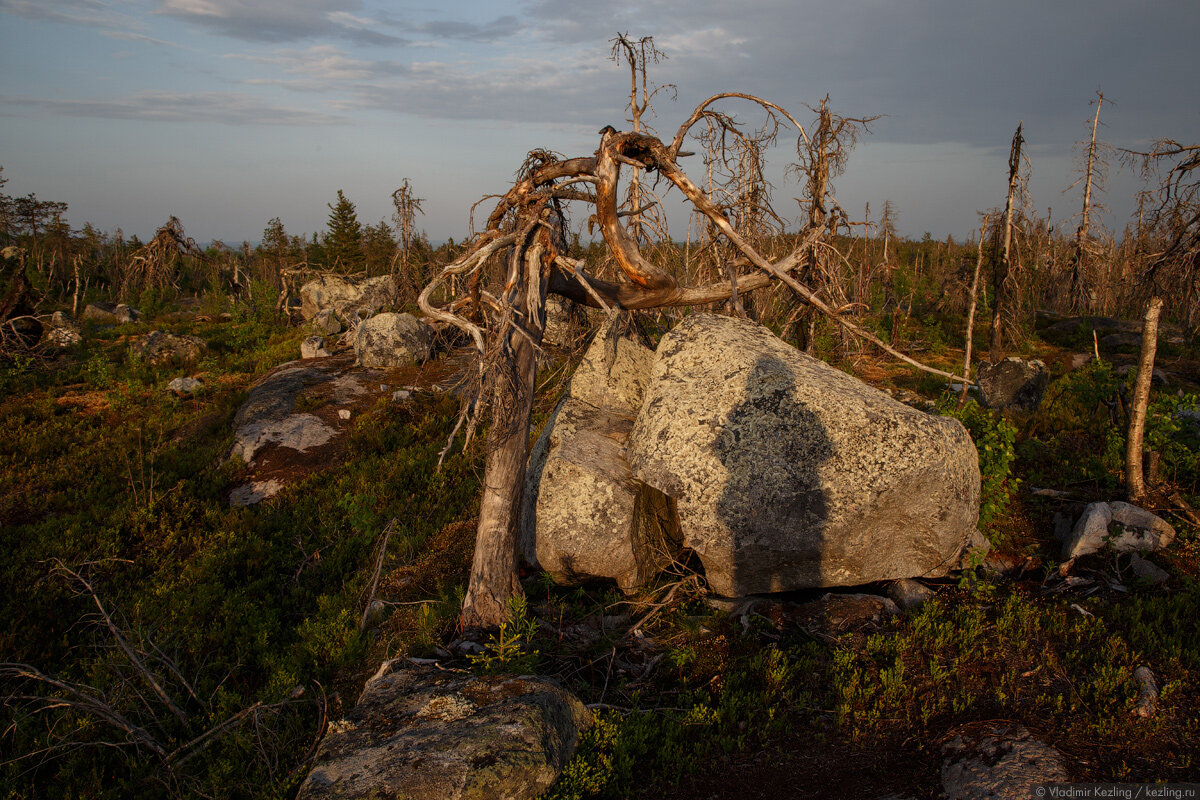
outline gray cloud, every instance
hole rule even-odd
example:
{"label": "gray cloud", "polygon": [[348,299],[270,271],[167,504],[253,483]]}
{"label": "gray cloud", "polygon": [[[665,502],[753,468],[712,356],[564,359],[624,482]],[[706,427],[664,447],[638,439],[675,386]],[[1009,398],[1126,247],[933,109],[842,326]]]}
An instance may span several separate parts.
{"label": "gray cloud", "polygon": [[336,124],[345,121],[340,117],[304,109],[279,106],[247,94],[224,92],[179,93],[156,91],[145,91],[114,99],[51,99],[20,96],[1,96],[0,104],[39,108],[64,116],[159,122],[215,122],[230,125],[280,125],[303,126]]}
{"label": "gray cloud", "polygon": [[136,24],[129,18],[115,12],[107,5],[96,0],[0,0],[0,12],[36,21],[78,25],[93,27],[108,27],[120,24]]}
{"label": "gray cloud", "polygon": [[592,0],[584,6],[545,0],[531,0],[523,6],[542,41],[592,42],[605,33],[628,29],[633,36],[652,32],[670,58],[651,69],[652,79],[679,84],[681,103],[720,89],[750,90],[792,107],[830,94],[835,108],[850,115],[885,114],[875,137],[897,142],[958,141],[980,146],[1005,145],[1017,121],[1024,119],[1030,140],[1069,143],[1080,136],[1089,98],[1099,85],[1120,104],[1111,114],[1109,136],[1125,139],[1179,131],[1180,108],[1200,108],[1200,86],[1185,77],[1195,70],[1194,44],[1200,37],[1200,19],[1192,0],[1054,2],[1018,0],[1000,4],[961,3],[956,0],[913,0],[905,3],[803,4],[780,0],[734,5],[711,0],[649,0],[638,5],[633,26],[628,5],[610,0]]}
{"label": "gray cloud", "polygon": [[358,0],[162,0],[159,13],[184,20],[222,35],[241,40],[260,42],[289,42],[322,37],[337,37],[368,45],[393,45],[402,43],[401,38],[379,31],[381,24],[378,19],[358,16],[363,6]]}

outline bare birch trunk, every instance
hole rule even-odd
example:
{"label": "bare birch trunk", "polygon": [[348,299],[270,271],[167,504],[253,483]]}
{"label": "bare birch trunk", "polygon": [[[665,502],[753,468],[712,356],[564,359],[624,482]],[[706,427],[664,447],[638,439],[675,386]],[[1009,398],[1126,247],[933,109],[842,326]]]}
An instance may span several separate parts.
{"label": "bare birch trunk", "polygon": [[980,230],[977,252],[977,258],[970,291],[965,337],[965,349],[963,374],[964,382],[958,403],[960,410],[965,404],[968,393],[973,343],[973,326],[975,313],[977,305],[977,295],[983,257],[982,245],[989,225],[989,217],[985,214]]}
{"label": "bare birch trunk", "polygon": [[1149,302],[1144,320],[1140,358],[1130,417],[1127,441],[1126,464],[1127,494],[1131,502],[1139,502],[1145,494],[1142,455],[1145,423],[1156,353],[1158,323],[1163,303],[1160,297],[1152,297]]}

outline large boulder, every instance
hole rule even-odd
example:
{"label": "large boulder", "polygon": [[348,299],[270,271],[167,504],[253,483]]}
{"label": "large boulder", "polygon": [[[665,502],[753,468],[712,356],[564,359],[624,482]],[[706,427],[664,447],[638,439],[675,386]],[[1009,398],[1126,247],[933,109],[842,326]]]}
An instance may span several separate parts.
{"label": "large boulder", "polygon": [[988,408],[1001,409],[1013,407],[1029,411],[1033,410],[1039,405],[1049,380],[1049,371],[1041,360],[1027,360],[1015,357],[1008,357],[995,364],[985,362],[980,365],[978,375],[982,404]]}
{"label": "large boulder", "polygon": [[[395,303],[400,295],[395,279],[388,275],[369,278],[355,278],[333,275],[325,275],[304,284],[300,289],[301,313],[305,320],[311,320],[322,311],[331,310],[344,319],[359,316],[369,316]],[[326,333],[336,332],[328,330],[326,325]]]}
{"label": "large boulder", "polygon": [[180,335],[158,331],[152,331],[137,341],[133,346],[133,351],[150,365],[159,366],[186,363],[194,360],[201,356],[206,349],[205,341],[198,337],[189,335]]}
{"label": "large boulder", "polygon": [[600,335],[591,343],[565,394],[532,450],[526,482],[522,526],[522,551],[528,562],[539,566],[564,585],[596,578],[613,578],[624,591],[634,590],[656,574],[678,551],[674,514],[664,494],[634,479],[627,456],[627,442],[648,381],[653,352],[629,339]]}
{"label": "large boulder", "polygon": [[373,368],[382,368],[411,365],[425,361],[430,356],[433,340],[431,328],[409,314],[388,312],[377,315],[361,323],[356,330],[354,347],[357,365]]}
{"label": "large boulder", "polygon": [[420,800],[459,800],[491,798],[513,800],[536,797],[555,781],[577,745],[579,734],[592,724],[592,716],[579,700],[547,680],[530,677],[481,677],[398,661],[387,662],[367,684],[358,703],[345,719],[332,723],[318,750],[314,767],[300,788],[298,800],[389,798]]}
{"label": "large boulder", "polygon": [[763,327],[747,320],[694,314],[665,336],[658,347],[650,383],[628,443],[634,476],[676,501],[684,546],[698,553],[713,591],[729,596],[945,574],[976,527],[980,494],[978,455],[969,434],[958,421],[913,409],[781,341]]}

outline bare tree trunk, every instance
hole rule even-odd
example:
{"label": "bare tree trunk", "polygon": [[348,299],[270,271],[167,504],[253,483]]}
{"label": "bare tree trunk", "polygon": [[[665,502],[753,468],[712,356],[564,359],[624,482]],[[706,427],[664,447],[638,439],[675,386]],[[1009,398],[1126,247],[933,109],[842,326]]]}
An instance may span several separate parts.
{"label": "bare tree trunk", "polygon": [[1139,502],[1145,494],[1142,456],[1145,423],[1156,353],[1158,323],[1163,304],[1161,298],[1154,296],[1149,301],[1144,320],[1140,358],[1128,430],[1126,460],[1127,495],[1132,502]]}
{"label": "bare tree trunk", "polygon": [[[965,336],[965,350],[963,376],[965,381],[969,381],[973,343],[973,326],[975,313],[977,305],[977,295],[983,256],[982,246],[990,221],[988,215],[984,215],[980,231],[977,249],[977,258],[970,291]],[[962,408],[965,404],[968,394],[969,383],[964,382],[957,407]]]}
{"label": "bare tree trunk", "polygon": [[78,308],[80,301],[81,292],[80,277],[80,264],[81,256],[76,256],[73,262],[74,274],[74,287],[72,311],[72,318],[78,318]]}
{"label": "bare tree trunk", "polygon": [[990,358],[993,363],[999,362],[1003,354],[1003,330],[1005,313],[1012,313],[1007,307],[1009,298],[1006,285],[1011,265],[1011,245],[1013,212],[1016,192],[1019,180],[1020,153],[1023,142],[1022,131],[1023,123],[1020,123],[1014,134],[1010,150],[1009,167],[1009,185],[1005,211],[1005,217],[1002,249],[999,258],[995,260],[993,275],[993,312],[990,342]]}
{"label": "bare tree trunk", "polygon": [[534,347],[525,336],[515,335],[512,340],[513,381],[494,402],[492,435],[500,440],[489,442],[479,521],[469,585],[463,604],[461,623],[464,628],[494,628],[507,616],[506,599],[519,595],[522,590],[518,579],[517,528],[520,518],[528,452],[529,422],[533,400],[536,359]]}
{"label": "bare tree trunk", "polygon": [[1071,283],[1071,309],[1080,313],[1083,309],[1086,290],[1084,273],[1086,269],[1087,253],[1087,243],[1090,232],[1090,212],[1092,203],[1091,199],[1097,152],[1096,138],[1101,107],[1104,101],[1104,95],[1098,91],[1098,99],[1096,103],[1096,110],[1092,124],[1085,173],[1085,183],[1080,224],[1073,245]]}

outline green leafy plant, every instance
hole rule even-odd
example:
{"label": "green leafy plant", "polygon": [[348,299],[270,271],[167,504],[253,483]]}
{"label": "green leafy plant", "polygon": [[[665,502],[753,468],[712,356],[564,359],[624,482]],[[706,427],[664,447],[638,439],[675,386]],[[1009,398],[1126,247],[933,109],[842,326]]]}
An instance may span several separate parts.
{"label": "green leafy plant", "polygon": [[1012,463],[1016,456],[1016,428],[1002,416],[994,412],[983,408],[971,399],[962,409],[944,406],[941,410],[943,414],[954,417],[964,424],[974,441],[978,451],[981,476],[981,497],[979,526],[986,533],[996,519],[1004,513],[1020,481],[1012,475]]}

